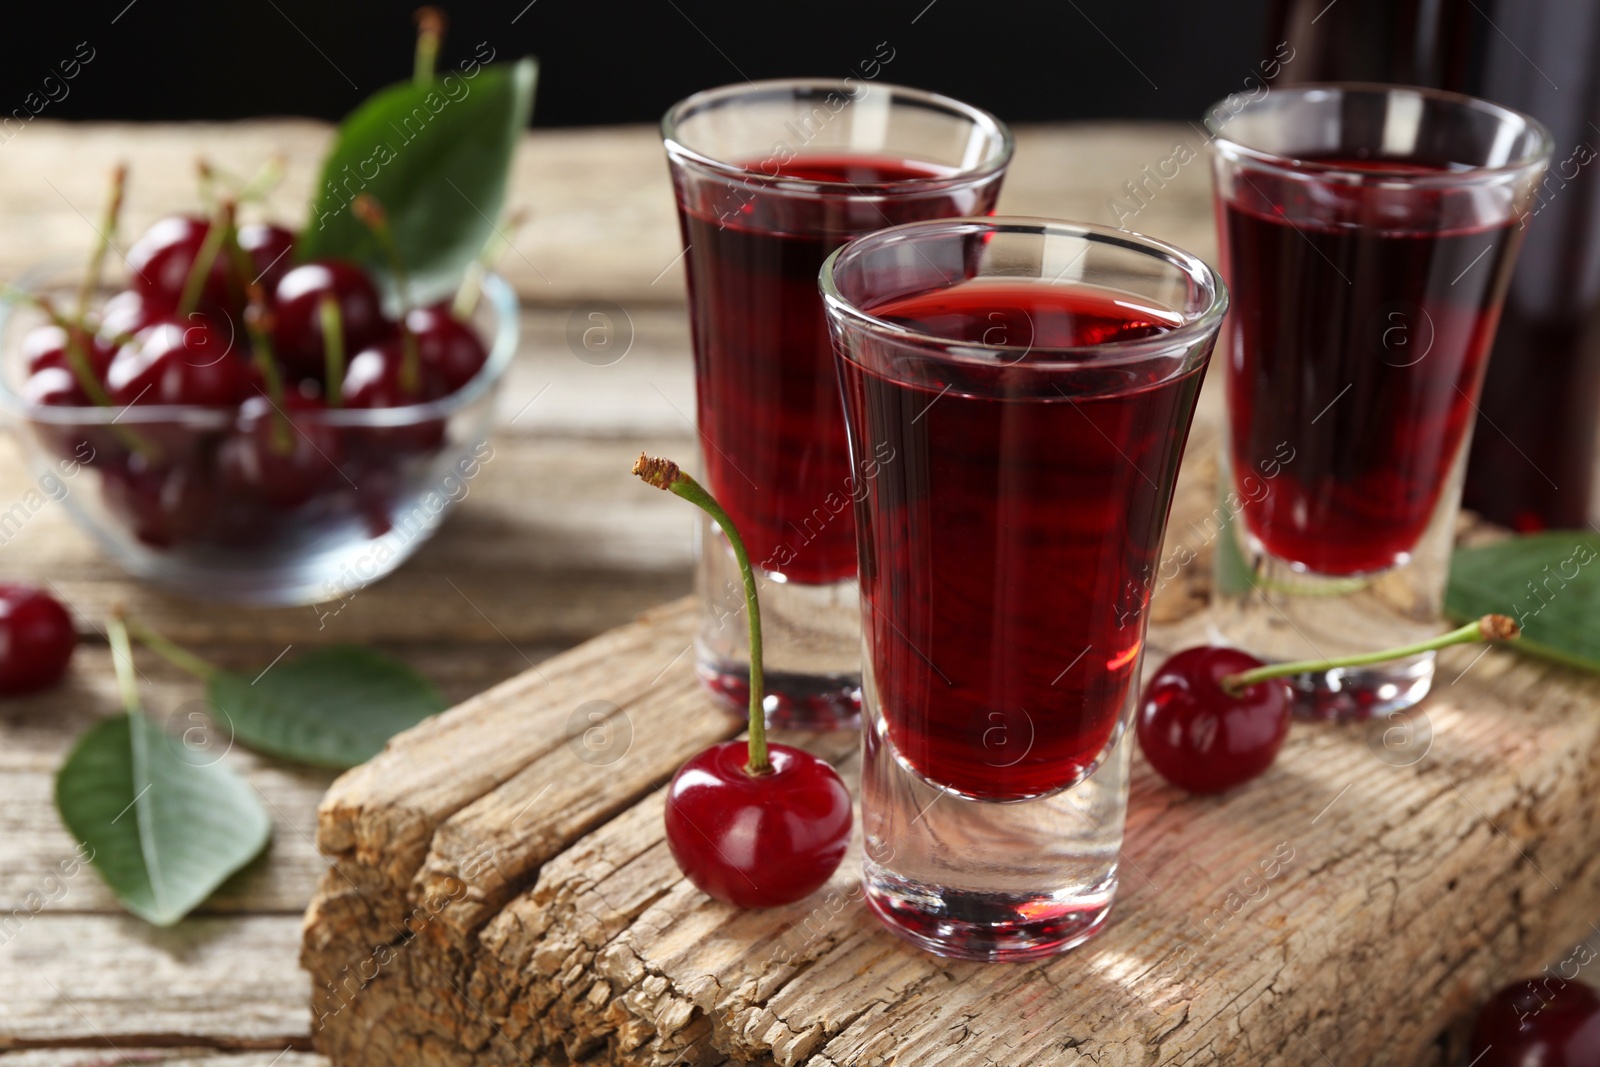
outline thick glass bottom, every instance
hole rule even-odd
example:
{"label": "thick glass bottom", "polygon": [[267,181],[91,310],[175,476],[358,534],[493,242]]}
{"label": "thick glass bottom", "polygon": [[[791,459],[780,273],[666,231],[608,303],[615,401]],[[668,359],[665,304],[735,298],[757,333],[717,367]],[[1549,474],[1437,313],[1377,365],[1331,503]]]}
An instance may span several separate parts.
{"label": "thick glass bottom", "polygon": [[[814,731],[858,728],[861,703],[860,595],[854,577],[826,584],[804,584],[786,580],[784,575],[756,572],[762,622],[766,720],[773,728]],[[700,525],[700,559],[695,580],[702,613],[696,645],[697,671],[704,686],[720,705],[742,718],[748,712],[749,682],[748,621],[745,614],[743,583],[733,552],[721,530],[707,518]]]}
{"label": "thick glass bottom", "polygon": [[1402,660],[1370,667],[1303,674],[1287,678],[1294,699],[1292,709],[1296,718],[1325,721],[1359,721],[1388,715],[1420,703],[1430,691],[1435,671],[1435,656],[1432,652]]}
{"label": "thick glass bottom", "polygon": [[[1197,530],[1215,538],[1211,627],[1214,642],[1240,648],[1268,663],[1331,659],[1375,652],[1424,640],[1445,631],[1442,606],[1453,538],[1463,458],[1458,455],[1435,515],[1418,543],[1407,556],[1385,571],[1356,575],[1324,575],[1272,555],[1247,528],[1247,517],[1227,506],[1240,492],[1231,489],[1225,455],[1219,503],[1212,521]],[[1434,674],[1433,653],[1378,665],[1300,675],[1289,679],[1296,717],[1327,721],[1356,721],[1389,715],[1421,702],[1429,692]]]}
{"label": "thick glass bottom", "polygon": [[[861,690],[859,675],[815,675],[769,670],[764,676],[765,692],[765,723],[773,729],[815,731],[856,729],[860,722]],[[749,669],[747,664],[702,663],[696,665],[701,683],[717,702],[732,714],[742,718],[749,714]]]}
{"label": "thick glass bottom", "polygon": [[894,933],[922,949],[942,956],[985,962],[1021,961],[1060,954],[1090,939],[1106,923],[1117,882],[1113,876],[1100,893],[1090,896],[1069,892],[1041,897],[953,890],[903,879],[868,859],[864,866],[865,899],[875,915]]}
{"label": "thick glass bottom", "polygon": [[1104,925],[1115,893],[1127,800],[1131,731],[1120,730],[1092,774],[1065,789],[1029,800],[986,800],[954,793],[923,778],[898,752],[883,718],[869,671],[865,685],[861,805],[865,839],[864,892],[873,911],[895,934],[937,955],[984,961],[1022,960],[1062,953],[1085,941]]}

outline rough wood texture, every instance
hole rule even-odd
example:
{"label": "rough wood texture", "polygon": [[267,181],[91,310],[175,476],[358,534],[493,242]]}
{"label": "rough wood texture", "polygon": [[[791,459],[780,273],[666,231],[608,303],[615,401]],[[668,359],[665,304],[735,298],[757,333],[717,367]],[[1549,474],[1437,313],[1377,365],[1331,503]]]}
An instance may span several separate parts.
{"label": "rough wood texture", "polygon": [[[336,783],[322,806],[319,840],[336,865],[308,916],[303,960],[318,986],[319,1047],[341,1064],[510,1064],[548,1052],[627,1065],[770,1061],[784,1065],[1101,1063],[1424,1063],[1448,1044],[1451,1030],[1493,984],[1552,959],[1588,933],[1600,891],[1600,859],[1592,854],[1600,779],[1600,682],[1504,651],[1446,653],[1440,690],[1427,709],[1431,743],[1397,750],[1390,724],[1297,727],[1277,766],[1262,780],[1226,799],[1192,799],[1163,784],[1141,765],[1134,780],[1122,889],[1110,928],[1090,945],[1042,966],[984,966],[937,960],[901,944],[866,916],[849,861],[826,890],[790,908],[743,914],[709,900],[681,879],[662,840],[658,788],[671,756],[728,731],[702,712],[682,650],[691,630],[681,606],[605,635],[401,738],[382,756]],[[540,725],[558,722],[578,700],[611,699],[631,726],[635,748],[602,770],[576,759],[552,761]],[[1203,620],[1194,613],[1153,630],[1151,659],[1197,636]],[[360,960],[392,956],[365,984]],[[848,739],[827,739],[835,757],[850,760]],[[440,788],[443,762],[464,768]],[[387,920],[402,911],[415,919],[407,930]],[[621,813],[594,829],[590,812]],[[519,718],[530,738],[505,732]]]}
{"label": "rough wood texture", "polygon": [[5,946],[7,973],[13,976],[0,1003],[0,1050],[55,1045],[136,1045],[179,1038],[191,1045],[252,1049],[305,1048],[305,1004],[308,983],[292,971],[293,933],[301,922],[294,916],[248,916],[232,918],[191,918],[178,927],[159,930],[125,914],[59,914],[48,911],[29,918]]}

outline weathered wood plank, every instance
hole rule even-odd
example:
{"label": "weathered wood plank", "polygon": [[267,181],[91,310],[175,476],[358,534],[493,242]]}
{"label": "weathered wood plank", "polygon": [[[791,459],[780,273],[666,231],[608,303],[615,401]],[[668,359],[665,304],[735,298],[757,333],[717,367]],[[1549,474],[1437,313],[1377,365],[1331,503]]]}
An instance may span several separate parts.
{"label": "weathered wood plank", "polygon": [[[1325,1049],[1353,1062],[1414,1064],[1500,980],[1548,961],[1586,933],[1600,897],[1600,861],[1586,845],[1600,827],[1600,722],[1593,714],[1600,681],[1503,651],[1453,650],[1444,657],[1444,679],[1471,667],[1459,685],[1444,684],[1426,712],[1433,740],[1415,761],[1384,746],[1388,722],[1348,726],[1298,725],[1275,769],[1248,788],[1220,799],[1192,799],[1158,781],[1141,763],[1135,778],[1122,893],[1110,928],[1093,943],[1045,965],[991,967],[939,960],[902,945],[865,915],[850,868],[825,892],[787,909],[741,914],[708,900],[682,881],[661,840],[659,799],[655,794],[544,862],[534,882],[479,928],[493,908],[438,909],[384,984],[359,991],[353,1010],[318,1037],[344,1064],[368,1062],[356,1037],[375,1016],[390,1030],[457,1044],[465,1063],[508,1063],[547,1048],[629,1064],[710,1063],[726,1057],[792,1064],[1098,1062],[1102,1064],[1269,1062],[1318,1063]],[[304,961],[321,977],[342,949],[383,935],[357,921],[326,942],[314,907]],[[372,766],[385,794],[438,759],[438,743],[403,744]],[[387,879],[416,901],[443,888],[414,835]],[[333,789],[329,809],[359,808],[371,826],[384,823],[366,775],[349,776]],[[455,792],[427,852],[451,858],[465,854],[444,832],[457,819],[470,826],[476,804]],[[1201,635],[1204,617],[1196,614],[1152,630],[1152,659]],[[670,702],[629,705],[635,733],[676,729]],[[486,791],[478,834],[506,833],[505,777]],[[513,865],[490,882],[514,886],[548,846],[492,852]],[[654,660],[672,653],[688,635],[683,616],[662,615],[656,628]],[[622,776],[599,777],[582,768],[548,788],[606,791]],[[479,701],[476,717],[508,715],[493,693]],[[686,664],[674,664],[659,685],[688,684]],[[465,715],[454,723],[453,752],[473,733]],[[403,1054],[404,1038],[391,1037],[385,1056]],[[388,849],[363,861],[370,866],[402,854]],[[633,669],[627,657],[612,657],[618,676]],[[510,791],[535,796],[533,779]],[[649,645],[647,626],[629,632]]]}
{"label": "weathered wood plank", "polygon": [[[501,267],[528,301],[569,309],[585,299],[601,298],[634,310],[651,305],[682,306],[682,268],[674,264],[681,248],[664,154],[653,126],[593,130],[542,130],[529,133],[516,159],[509,204],[529,209],[528,223]],[[0,277],[13,278],[44,256],[87,249],[91,234],[84,218],[94,218],[111,165],[125,159],[133,168],[125,231],[130,235],[165,213],[195,210],[194,163],[200,153],[235,172],[247,172],[276,155],[285,161],[285,179],[268,204],[272,214],[289,223],[299,222],[330,132],[322,123],[278,120],[182,125],[66,124],[38,120],[7,146],[8,167],[0,177],[0,217],[9,239],[0,248]],[[1084,123],[1017,129],[1017,152],[999,204],[1002,212],[1123,223],[1208,256],[1214,247],[1204,158],[1185,164],[1172,179],[1146,176],[1145,166],[1156,172],[1180,139],[1197,151],[1203,143],[1195,128],[1183,123]],[[1140,205],[1122,185],[1136,182],[1146,206],[1130,217],[1125,212]],[[1124,214],[1112,211],[1112,199],[1124,200]]]}
{"label": "weathered wood plank", "polygon": [[14,977],[0,1001],[0,1050],[46,1045],[101,1048],[106,1040],[131,1047],[147,1042],[271,1050],[304,1046],[309,1024],[310,979],[294,967],[294,945],[302,920],[293,916],[198,917],[171,929],[156,929],[131,916],[58,916],[45,913],[35,917],[17,934],[0,946],[0,972]]}

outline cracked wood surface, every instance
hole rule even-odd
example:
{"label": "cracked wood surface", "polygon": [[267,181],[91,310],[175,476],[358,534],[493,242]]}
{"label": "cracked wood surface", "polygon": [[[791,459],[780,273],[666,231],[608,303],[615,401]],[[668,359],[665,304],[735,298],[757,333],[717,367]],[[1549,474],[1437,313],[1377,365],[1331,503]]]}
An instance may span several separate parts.
{"label": "cracked wood surface", "polygon": [[[1440,1064],[1459,1044],[1461,1024],[1490,988],[1559,956],[1590,933],[1600,897],[1600,859],[1592,854],[1600,779],[1600,681],[1502,650],[1453,649],[1443,655],[1440,690],[1426,707],[1430,743],[1397,749],[1389,721],[1341,726],[1298,724],[1274,769],[1228,798],[1193,799],[1164,784],[1137,758],[1120,894],[1108,929],[1088,945],[1046,964],[997,966],[938,960],[898,942],[864,912],[852,859],[819,894],[788,908],[742,913],[707,899],[680,877],[661,836],[661,764],[640,739],[671,735],[687,749],[728,733],[694,714],[692,667],[681,656],[691,621],[682,603],[571,652],[409,736],[329,791],[320,825],[337,867],[308,916],[303,960],[318,986],[319,1046],[339,1063],[515,1064],[540,1057],[628,1065],[748,1063],[842,1067],[875,1064]],[[522,716],[531,734],[582,699],[614,700],[636,747],[602,769],[575,758],[553,762],[532,737],[500,751],[492,786],[473,799],[468,780],[431,815],[401,804],[405,853],[348,847],[357,826],[367,842],[386,838],[389,805],[472,738],[503,738],[507,719]],[[1188,589],[1166,590],[1151,638],[1150,664],[1204,632]],[[581,795],[583,811],[612,807],[621,813],[588,832],[569,832],[589,821],[539,798]],[[1196,463],[1175,517],[1203,505],[1210,464]],[[351,884],[403,885],[404,900],[351,901]],[[805,741],[853,770],[853,739],[809,738]],[[401,933],[361,917],[389,906],[418,919]],[[434,825],[425,856],[414,827]]]}

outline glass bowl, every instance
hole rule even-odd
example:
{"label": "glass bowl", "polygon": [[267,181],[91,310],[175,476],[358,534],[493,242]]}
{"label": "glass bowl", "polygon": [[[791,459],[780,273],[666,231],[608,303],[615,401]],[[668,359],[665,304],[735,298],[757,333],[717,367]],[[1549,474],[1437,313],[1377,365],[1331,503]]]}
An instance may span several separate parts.
{"label": "glass bowl", "polygon": [[[30,403],[23,395],[22,337],[45,317],[17,295],[0,301],[0,406],[16,433],[32,476],[125,570],[164,589],[206,600],[263,605],[297,605],[341,600],[395,569],[428,539],[493,454],[488,442],[495,401],[518,342],[518,303],[513,289],[498,275],[486,274],[471,322],[490,349],[485,367],[459,391],[427,403],[384,409],[291,411],[296,448],[315,448],[327,468],[291,491],[265,495],[229,475],[228,450],[236,448],[249,417],[234,410],[168,406],[62,407]],[[70,294],[69,274],[42,269],[30,274],[29,292]]]}

